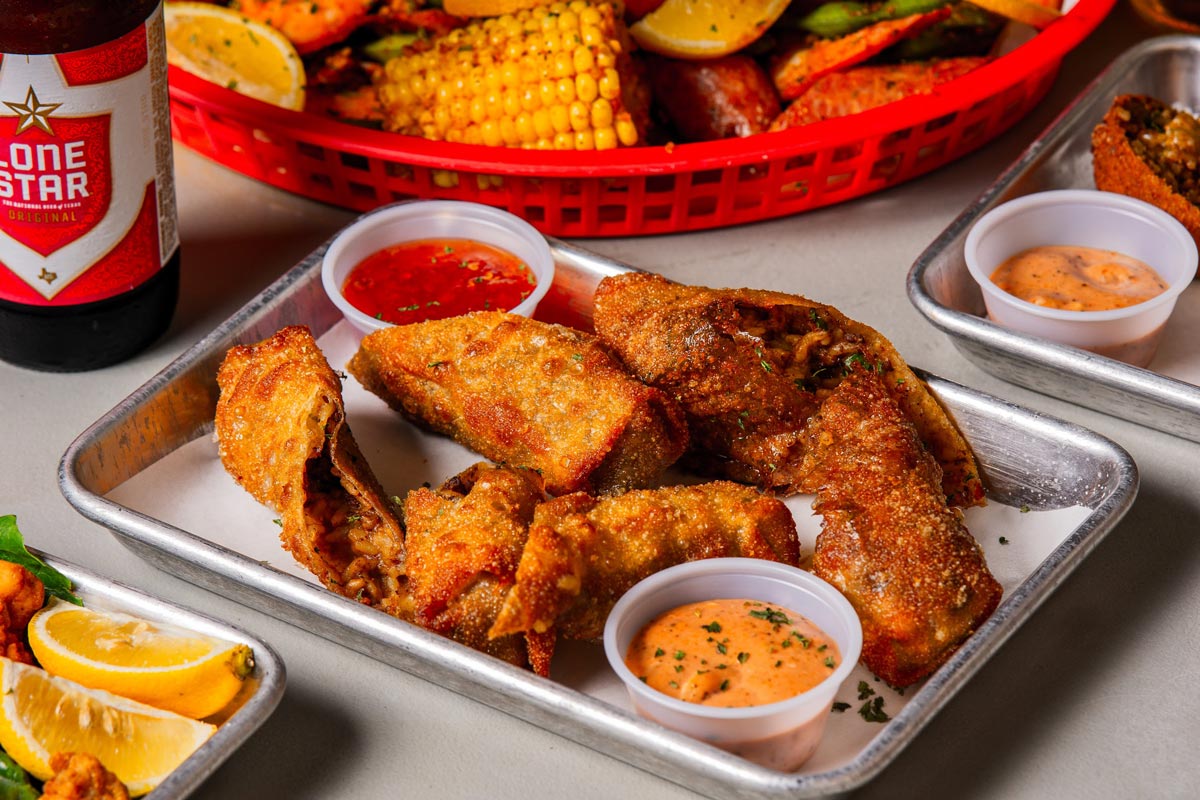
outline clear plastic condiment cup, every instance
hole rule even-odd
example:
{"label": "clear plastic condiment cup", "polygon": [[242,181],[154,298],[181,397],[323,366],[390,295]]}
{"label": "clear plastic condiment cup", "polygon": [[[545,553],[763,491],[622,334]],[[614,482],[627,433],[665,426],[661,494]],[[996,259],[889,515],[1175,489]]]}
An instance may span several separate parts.
{"label": "clear plastic condiment cup", "polygon": [[[1169,214],[1148,203],[1123,195],[1093,190],[1054,190],[1027,195],[1000,205],[980,217],[966,237],[964,256],[970,274],[980,287],[989,318],[1003,326],[1141,366],[1147,365],[1155,353],[1162,331],[1180,295],[1195,276],[1197,268],[1197,247],[1184,226]],[[1140,260],[1155,269],[1168,285],[1167,291],[1146,301],[1119,309],[1096,311],[1075,311],[1045,307],[1019,299],[993,283],[990,276],[1006,259],[1028,248],[1053,245],[1080,246],[1115,251]]]}
{"label": "clear plastic condiment cup", "polygon": [[[603,638],[606,657],[626,688],[637,713],[660,724],[739,755],[764,766],[783,771],[795,771],[814,753],[821,739],[837,691],[853,669],[861,653],[862,635],[860,622],[850,603],[831,585],[812,574],[786,564],[750,558],[714,558],[671,567],[639,582],[618,601],[607,619]],[[645,685],[624,662],[632,639],[645,625],[664,612],[692,602],[740,598],[756,600],[786,608],[807,618],[837,643],[842,660],[822,683],[789,699],[758,706],[740,707],[715,707],[678,700]]]}
{"label": "clear plastic condiment cup", "polygon": [[553,281],[555,266],[550,248],[544,237],[526,221],[505,211],[481,204],[460,201],[416,200],[395,203],[364,214],[337,234],[324,255],[322,266],[322,281],[325,292],[352,325],[364,335],[391,325],[358,309],[345,298],[342,289],[352,269],[369,256],[385,248],[408,242],[435,239],[464,239],[477,241],[511,253],[528,265],[536,280],[536,286],[521,303],[508,312],[530,317]]}

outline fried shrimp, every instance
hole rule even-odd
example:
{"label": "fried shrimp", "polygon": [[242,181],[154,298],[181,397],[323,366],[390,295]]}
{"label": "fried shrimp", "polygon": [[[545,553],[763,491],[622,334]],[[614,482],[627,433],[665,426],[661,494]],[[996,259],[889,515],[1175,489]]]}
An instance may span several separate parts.
{"label": "fried shrimp", "polygon": [[32,617],[44,604],[45,590],[42,582],[25,567],[8,561],[0,561],[0,646],[4,647],[0,654],[12,660],[28,664],[34,663],[26,643],[26,629]]}

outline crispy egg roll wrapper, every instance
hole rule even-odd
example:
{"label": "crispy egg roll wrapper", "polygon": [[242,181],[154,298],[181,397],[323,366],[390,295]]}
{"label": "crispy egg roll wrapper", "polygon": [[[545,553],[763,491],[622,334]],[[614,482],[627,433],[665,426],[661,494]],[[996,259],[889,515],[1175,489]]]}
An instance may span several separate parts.
{"label": "crispy egg roll wrapper", "polygon": [[532,666],[538,674],[548,675],[554,637],[513,635],[492,639],[488,635],[513,584],[536,505],[545,499],[540,477],[533,470],[499,467],[481,462],[445,482],[439,489],[420,488],[409,493],[404,506],[408,554],[408,576],[416,623],[450,638],[519,666]]}
{"label": "crispy egg roll wrapper", "polygon": [[816,487],[802,471],[806,423],[855,362],[865,363],[882,376],[889,391],[944,469],[943,487],[952,505],[982,505],[985,494],[971,449],[949,416],[882,334],[845,316],[835,308],[794,295],[753,289],[715,289],[682,285],[653,274],[629,273],[605,278],[596,291],[594,318],[597,334],[643,382],[663,390],[684,408],[693,444],[687,462],[698,470],[784,493],[812,493]]}
{"label": "crispy egg roll wrapper", "polygon": [[824,517],[813,560],[813,572],[838,588],[856,609],[863,626],[862,663],[893,687],[904,687],[932,673],[993,613],[1003,591],[988,569],[980,546],[967,530],[958,509],[948,507],[941,489],[940,467],[920,441],[913,423],[903,414],[878,374],[857,368],[829,396],[807,431],[809,470],[821,483],[813,509]]}
{"label": "crispy egg roll wrapper", "polygon": [[593,336],[565,327],[498,312],[479,312],[458,317],[389,328],[368,335],[347,368],[362,384],[408,418],[429,429],[449,436],[493,461],[536,469],[543,477],[547,491],[555,495],[583,489],[602,493],[649,485],[685,451],[688,434],[681,409],[662,393],[635,381]]}
{"label": "crispy egg roll wrapper", "polygon": [[280,514],[280,538],[285,548],[330,590],[401,616],[405,616],[405,550],[400,518],[370,470],[346,424],[340,383],[305,326],[287,327],[258,344],[234,347],[228,352],[216,375],[220,390],[214,426],[222,465],[251,495]]}
{"label": "crispy egg roll wrapper", "polygon": [[597,499],[578,492],[538,505],[516,576],[516,582],[491,633],[494,637],[522,631],[545,632],[554,630],[570,639],[599,639],[612,606],[630,588],[645,577],[676,564],[712,557],[753,557],[798,565],[800,555],[794,519],[783,503],[750,487],[724,481],[637,491]]}

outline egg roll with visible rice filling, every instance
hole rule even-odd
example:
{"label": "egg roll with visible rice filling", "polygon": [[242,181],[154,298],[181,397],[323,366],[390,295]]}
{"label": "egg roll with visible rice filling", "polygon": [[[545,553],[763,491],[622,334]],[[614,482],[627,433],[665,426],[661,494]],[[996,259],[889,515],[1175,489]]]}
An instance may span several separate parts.
{"label": "egg roll with visible rice filling", "polygon": [[681,409],[660,391],[637,382],[594,336],[565,327],[500,312],[478,312],[462,316],[388,328],[366,336],[347,369],[368,389],[416,424],[454,438],[492,461],[535,469],[544,479],[547,491],[556,495],[581,490],[603,493],[647,486],[684,452],[689,438]]}
{"label": "egg roll with visible rice filling", "polygon": [[641,579],[676,564],[712,557],[750,557],[798,565],[800,555],[794,517],[782,502],[751,487],[724,481],[697,485],[664,487],[599,498],[576,492],[537,506],[512,589],[490,634],[494,637],[520,632],[558,633],[569,639],[599,639],[612,605]]}
{"label": "egg roll with visible rice filling", "polygon": [[231,348],[216,375],[220,390],[214,429],[223,466],[251,495],[280,514],[280,538],[285,548],[332,591],[402,617],[408,615],[404,580],[406,555],[400,518],[362,456],[345,419],[340,380],[328,364],[307,327],[293,325],[259,343]]}
{"label": "egg roll with visible rice filling", "polygon": [[713,289],[679,284],[650,273],[628,273],[605,278],[596,290],[594,320],[597,334],[644,383],[661,389],[684,409],[693,445],[684,463],[702,472],[756,485],[785,494],[814,492],[817,486],[803,473],[804,429],[808,420],[856,362],[876,371],[943,469],[943,487],[950,504],[967,507],[984,503],[984,490],[972,452],[950,417],[883,335],[830,306],[795,295],[754,289]]}

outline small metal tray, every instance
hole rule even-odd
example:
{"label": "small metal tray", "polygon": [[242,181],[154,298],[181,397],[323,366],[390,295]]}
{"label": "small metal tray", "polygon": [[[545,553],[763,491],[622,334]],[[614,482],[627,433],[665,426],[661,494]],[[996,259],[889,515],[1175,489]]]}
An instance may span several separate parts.
{"label": "small metal tray", "polygon": [[[320,287],[321,247],[81,435],[65,454],[60,466],[60,486],[68,501],[87,517],[111,529],[123,544],[156,566],[391,665],[420,676],[647,771],[712,797],[801,798],[837,795],[869,781],[893,759],[1117,523],[1133,501],[1139,481],[1136,466],[1126,451],[1100,435],[932,376],[925,377],[975,446],[994,501],[979,514],[995,513],[1000,527],[981,541],[1006,595],[998,610],[935,675],[901,695],[876,682],[892,719],[884,725],[863,721],[852,711],[832,716],[825,742],[803,772],[784,773],[761,767],[635,716],[594,643],[567,643],[549,681],[324,590],[281,549],[272,516],[221,471],[211,436],[217,393],[215,370],[231,345],[261,340],[288,324],[308,324],[336,369],[352,334]],[[418,432],[350,380],[345,385],[347,414],[368,461],[391,492],[442,479],[479,459],[449,440]],[[544,319],[590,329],[591,299],[599,279],[631,268],[552,239],[557,268],[554,285],[537,312]],[[814,522],[807,497],[804,509],[792,506],[811,552]],[[172,491],[146,491],[135,509],[131,489],[157,477]],[[860,665],[838,699],[854,701],[856,679],[872,680]]]}
{"label": "small metal tray", "polygon": [[145,797],[149,800],[177,800],[189,796],[230,756],[249,738],[272,713],[282,697],[285,684],[285,667],[280,658],[269,645],[237,628],[148,595],[140,591],[88,572],[74,565],[39,552],[39,557],[71,579],[76,593],[84,603],[179,627],[205,635],[249,645],[254,652],[255,668],[230,706],[212,720],[218,724],[218,730],[196,751]]}
{"label": "small metal tray", "polygon": [[1053,189],[1094,189],[1090,143],[1091,133],[1119,94],[1144,93],[1195,111],[1200,110],[1200,37],[1166,36],[1145,41],[1121,55],[1034,141],[1008,170],[978,198],[921,254],[908,274],[907,291],[912,304],[978,366],[1007,381],[1194,441],[1200,441],[1200,361],[1195,356],[1195,333],[1200,324],[1200,287],[1193,283],[1180,298],[1154,361],[1145,369],[999,326],[986,319],[981,292],[967,271],[962,247],[975,220],[998,204],[1029,193]]}

